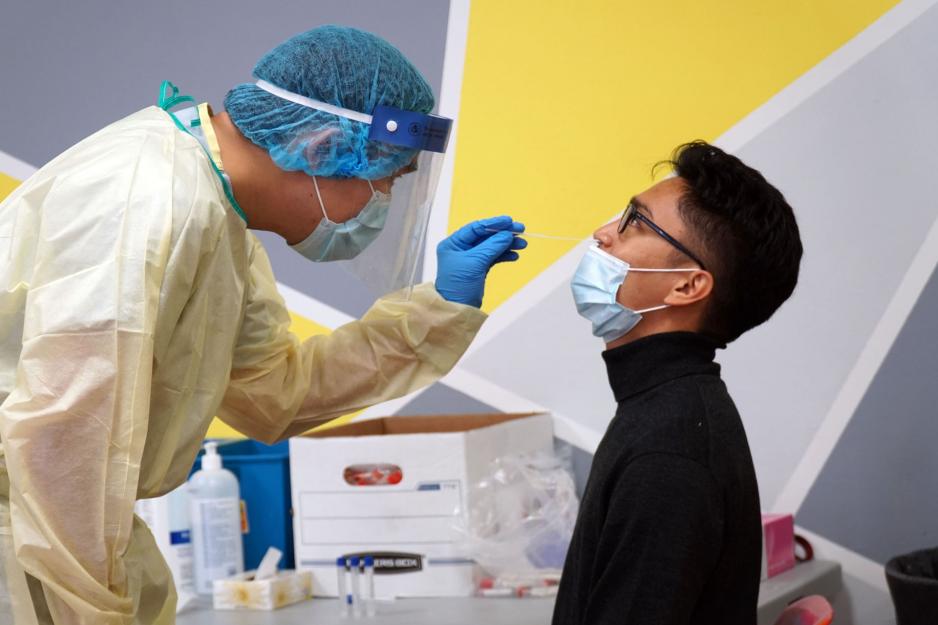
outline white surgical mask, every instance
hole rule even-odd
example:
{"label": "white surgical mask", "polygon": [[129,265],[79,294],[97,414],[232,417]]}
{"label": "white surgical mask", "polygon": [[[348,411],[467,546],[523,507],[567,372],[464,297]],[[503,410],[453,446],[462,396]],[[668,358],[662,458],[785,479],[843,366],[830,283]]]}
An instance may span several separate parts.
{"label": "white surgical mask", "polygon": [[630,264],[604,251],[597,246],[589,248],[578,266],[571,283],[573,297],[579,314],[592,322],[593,334],[608,343],[624,336],[634,328],[646,313],[667,308],[668,304],[637,310],[622,306],[617,300],[618,291],[629,271],[655,273],[688,272],[697,269],[649,269],[631,268]]}
{"label": "white surgical mask", "polygon": [[291,247],[311,261],[322,262],[353,259],[375,240],[385,226],[391,201],[391,195],[374,189],[371,181],[367,181],[373,195],[358,215],[342,223],[333,222],[329,218],[322,200],[316,177],[313,177],[317,197],[324,217],[311,234],[304,240]]}

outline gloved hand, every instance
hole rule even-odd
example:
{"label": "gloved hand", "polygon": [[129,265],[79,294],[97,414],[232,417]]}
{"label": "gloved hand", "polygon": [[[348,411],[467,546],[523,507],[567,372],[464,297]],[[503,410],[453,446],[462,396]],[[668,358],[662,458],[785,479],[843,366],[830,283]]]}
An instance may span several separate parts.
{"label": "gloved hand", "polygon": [[515,261],[520,257],[516,251],[527,247],[527,241],[512,234],[524,232],[524,225],[507,216],[502,216],[476,221],[465,225],[439,244],[437,248],[438,269],[435,287],[442,297],[449,301],[481,308],[486,277],[492,266],[497,263]]}

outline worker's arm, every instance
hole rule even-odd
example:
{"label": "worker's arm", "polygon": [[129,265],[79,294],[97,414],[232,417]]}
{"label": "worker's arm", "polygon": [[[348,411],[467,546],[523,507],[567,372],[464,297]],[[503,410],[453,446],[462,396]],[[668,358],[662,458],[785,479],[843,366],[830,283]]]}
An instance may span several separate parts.
{"label": "worker's arm", "polygon": [[446,375],[465,351],[487,316],[477,308],[444,300],[430,283],[415,287],[409,300],[393,294],[377,301],[361,320],[346,324],[329,335],[315,336],[301,343],[289,330],[290,320],[275,284],[267,256],[257,241],[248,282],[248,305],[235,352],[229,386],[218,414],[224,421],[251,437],[270,442],[292,436],[334,418],[419,389]]}

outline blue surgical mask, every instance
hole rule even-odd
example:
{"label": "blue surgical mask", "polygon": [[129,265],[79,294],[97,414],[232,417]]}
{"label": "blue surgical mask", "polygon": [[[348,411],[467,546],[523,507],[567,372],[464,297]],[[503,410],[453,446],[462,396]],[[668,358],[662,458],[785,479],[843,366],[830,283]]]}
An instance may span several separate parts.
{"label": "blue surgical mask", "polygon": [[673,272],[694,271],[694,269],[647,269],[631,268],[629,263],[607,253],[597,246],[593,246],[586,253],[578,266],[571,283],[572,292],[578,313],[592,322],[593,334],[608,343],[623,337],[638,324],[644,313],[667,308],[666,304],[639,310],[635,310],[622,306],[617,300],[618,291],[630,271],[637,272]]}
{"label": "blue surgical mask", "polygon": [[322,262],[353,259],[375,240],[385,226],[391,201],[391,195],[374,189],[370,181],[367,181],[372,192],[372,196],[358,215],[342,223],[333,222],[329,218],[322,200],[316,177],[313,177],[317,197],[324,217],[311,234],[304,240],[291,247],[311,261]]}

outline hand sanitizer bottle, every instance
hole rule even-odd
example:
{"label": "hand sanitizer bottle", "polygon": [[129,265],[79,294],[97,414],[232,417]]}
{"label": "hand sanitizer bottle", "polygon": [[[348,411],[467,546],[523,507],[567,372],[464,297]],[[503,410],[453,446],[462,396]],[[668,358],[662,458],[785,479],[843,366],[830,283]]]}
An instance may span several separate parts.
{"label": "hand sanitizer bottle", "polygon": [[240,495],[238,482],[234,474],[223,468],[221,456],[217,452],[217,442],[207,442],[202,460],[202,469],[191,476],[188,484],[192,539],[194,556],[196,591],[201,594],[212,594],[214,581],[244,572]]}

